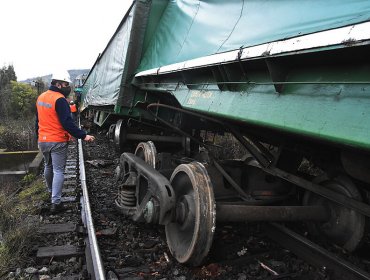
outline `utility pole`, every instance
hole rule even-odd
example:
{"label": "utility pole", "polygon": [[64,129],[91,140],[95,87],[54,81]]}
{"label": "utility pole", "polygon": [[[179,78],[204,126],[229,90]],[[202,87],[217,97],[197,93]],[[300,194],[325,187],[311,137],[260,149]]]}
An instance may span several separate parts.
{"label": "utility pole", "polygon": [[40,94],[40,86],[41,86],[40,82],[36,81],[31,81],[33,82],[35,87],[37,87],[37,92],[39,96]]}

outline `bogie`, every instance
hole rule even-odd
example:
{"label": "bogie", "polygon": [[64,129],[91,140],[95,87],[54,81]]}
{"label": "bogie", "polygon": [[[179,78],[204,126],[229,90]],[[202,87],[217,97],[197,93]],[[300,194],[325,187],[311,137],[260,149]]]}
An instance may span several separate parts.
{"label": "bogie", "polygon": [[[299,222],[308,223],[308,228],[312,234],[317,234],[325,238],[349,251],[355,250],[359,245],[365,234],[365,216],[355,211],[314,193],[306,191],[299,185],[295,185],[281,177],[272,175],[248,157],[243,160],[216,160],[209,155],[197,157],[203,159],[202,163],[187,157],[181,157],[181,152],[175,154],[158,152],[153,142],[142,142],[136,147],[136,156],[123,154],[121,158],[121,164],[128,174],[125,184],[129,186],[133,178],[145,176],[145,188],[142,182],[135,181],[137,200],[136,206],[125,212],[134,219],[154,223],[163,224],[166,228],[167,241],[171,252],[179,262],[195,265],[201,264],[206,256],[212,243],[216,222],[246,222],[250,221]],[[348,177],[343,175],[330,179],[314,181],[315,184],[339,193],[356,200],[361,201],[361,195],[355,186]],[[141,168],[151,170],[150,172],[138,170]],[[200,154],[205,152],[204,148],[200,150]],[[163,176],[160,181],[157,176]],[[302,200],[301,193],[305,193]],[[144,168],[145,163],[149,166]]]}

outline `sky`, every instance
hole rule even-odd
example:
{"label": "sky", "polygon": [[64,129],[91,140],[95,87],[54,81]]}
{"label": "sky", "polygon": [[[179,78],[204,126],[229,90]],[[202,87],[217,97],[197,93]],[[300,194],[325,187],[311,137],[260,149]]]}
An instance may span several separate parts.
{"label": "sky", "polygon": [[131,5],[132,0],[39,0],[2,0],[0,6],[0,69],[4,66],[13,65],[18,81],[42,76],[65,70],[76,69],[91,69],[99,53],[103,52],[108,42],[113,35],[122,19]]}

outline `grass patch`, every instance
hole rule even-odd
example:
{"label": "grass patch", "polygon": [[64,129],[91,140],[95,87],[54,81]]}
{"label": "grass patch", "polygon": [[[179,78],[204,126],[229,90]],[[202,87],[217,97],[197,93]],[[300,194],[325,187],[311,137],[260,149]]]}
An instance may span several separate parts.
{"label": "grass patch", "polygon": [[[36,235],[37,231],[35,230],[38,225],[37,220],[34,216],[38,214],[42,202],[48,200],[48,194],[41,179],[33,180],[30,184],[23,186],[22,190],[18,193],[15,192],[16,186],[7,186],[0,189],[0,275],[0,279],[2,274],[3,275],[19,266],[26,261],[31,249],[30,245],[32,240]],[[25,181],[29,182],[30,178],[25,179]]]}
{"label": "grass patch", "polygon": [[30,185],[22,190],[18,195],[19,199],[21,205],[27,205],[27,210],[33,212],[33,213],[39,209],[40,203],[40,202],[45,201],[47,201],[49,197],[49,193],[46,190],[45,184],[43,183],[41,179],[38,179],[33,181]]}

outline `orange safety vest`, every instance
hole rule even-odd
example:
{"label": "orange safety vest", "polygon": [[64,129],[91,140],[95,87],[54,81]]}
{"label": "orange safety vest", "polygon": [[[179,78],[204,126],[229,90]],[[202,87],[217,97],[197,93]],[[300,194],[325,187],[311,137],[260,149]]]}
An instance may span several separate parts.
{"label": "orange safety vest", "polygon": [[59,120],[55,107],[56,101],[60,98],[65,98],[63,94],[54,91],[48,90],[40,95],[37,100],[36,104],[38,116],[38,124],[39,128],[38,133],[38,142],[68,142],[70,138],[68,133],[62,126]]}
{"label": "orange safety vest", "polygon": [[74,105],[70,105],[71,112],[73,113],[77,112],[77,108],[76,104],[72,104]]}

